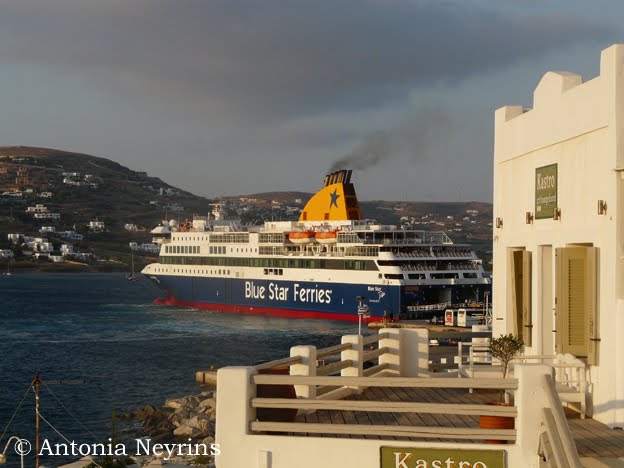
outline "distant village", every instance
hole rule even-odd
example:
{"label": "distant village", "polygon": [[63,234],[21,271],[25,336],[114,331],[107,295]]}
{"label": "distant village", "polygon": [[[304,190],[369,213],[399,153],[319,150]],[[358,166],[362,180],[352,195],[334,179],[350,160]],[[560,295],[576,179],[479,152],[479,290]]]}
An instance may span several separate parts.
{"label": "distant village", "polygon": [[[184,195],[175,188],[154,183],[144,172],[129,171],[135,176],[145,198],[143,212],[152,213],[141,225],[131,216],[127,219],[110,219],[105,211],[91,210],[92,218],[79,217],[70,208],[76,197],[90,198],[89,193],[104,190],[115,190],[114,184],[106,185],[106,178],[96,174],[66,170],[42,165],[36,156],[0,156],[0,225],[4,226],[0,234],[0,260],[45,262],[57,264],[64,263],[100,264],[110,262],[126,265],[130,252],[149,257],[157,257],[163,237],[197,216],[210,217],[210,202],[206,199],[198,206],[205,206],[205,213],[198,213],[196,199],[195,209],[184,207]],[[475,209],[466,209],[463,213],[445,214],[431,212],[414,214],[410,202],[362,202],[368,210],[376,213],[382,222],[399,222],[403,225],[430,230],[444,230],[453,238],[489,240],[492,224],[488,213],[484,221],[484,214]],[[242,224],[256,225],[268,220],[296,220],[308,199],[276,193],[256,196],[225,197],[218,200],[226,217],[240,219]],[[482,252],[485,258],[487,263],[488,252]],[[106,249],[97,247],[105,242]]]}

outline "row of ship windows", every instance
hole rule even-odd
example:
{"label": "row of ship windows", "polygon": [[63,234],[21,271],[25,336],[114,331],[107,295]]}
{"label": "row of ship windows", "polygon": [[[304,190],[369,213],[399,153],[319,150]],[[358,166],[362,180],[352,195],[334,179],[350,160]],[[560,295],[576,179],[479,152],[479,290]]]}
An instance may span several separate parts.
{"label": "row of ship windows", "polygon": [[165,246],[165,253],[182,254],[200,254],[200,246],[176,246],[170,245],[172,246]]}
{"label": "row of ship windows", "polygon": [[[477,273],[431,273],[430,276],[431,279],[458,279],[462,277],[466,279],[475,279],[479,277]],[[413,274],[411,273],[407,275],[407,279],[426,279],[426,275],[423,273],[417,273]],[[384,274],[384,279],[404,279],[404,274]],[[487,277],[484,273],[483,278]],[[379,277],[381,278],[381,273]]]}
{"label": "row of ship windows", "polygon": [[278,259],[256,258],[218,257],[204,257],[160,256],[159,263],[164,264],[187,265],[206,265],[229,266],[274,268],[336,269],[349,270],[362,270],[377,271],[378,269],[374,261],[366,260],[308,259]]}
{"label": "row of ship windows", "polygon": [[[170,254],[200,254],[200,246],[180,246],[182,245],[175,246],[171,245],[169,246],[165,246],[165,253]],[[226,254],[226,246],[209,246],[209,254]],[[253,252],[253,249],[249,248],[236,248],[236,252]],[[232,253],[234,250],[232,247]]]}
{"label": "row of ship windows", "polygon": [[184,241],[208,241],[214,243],[249,243],[249,233],[227,233],[225,234],[212,234],[208,236],[191,236],[180,234],[173,235],[175,240]]}
{"label": "row of ship windows", "polygon": [[156,268],[153,270],[157,273],[174,273],[199,274],[222,275],[230,275],[230,270],[223,269],[213,270],[201,270],[185,269],[171,268],[173,269],[165,268]]}
{"label": "row of ship windows", "polygon": [[[226,269],[208,270],[200,270],[173,268],[174,269],[162,268],[155,268],[155,272],[160,273],[204,274],[217,275],[230,275],[231,271]],[[283,276],[284,272],[282,268],[264,268],[264,275],[270,275]],[[459,275],[455,273],[451,274],[431,274],[431,279],[458,279]],[[383,278],[388,279],[394,279],[403,280],[404,276],[401,274],[384,274]],[[408,279],[426,279],[426,274],[408,274]],[[476,273],[464,273],[463,278],[476,278],[478,277]],[[378,278],[382,278],[381,272]]]}

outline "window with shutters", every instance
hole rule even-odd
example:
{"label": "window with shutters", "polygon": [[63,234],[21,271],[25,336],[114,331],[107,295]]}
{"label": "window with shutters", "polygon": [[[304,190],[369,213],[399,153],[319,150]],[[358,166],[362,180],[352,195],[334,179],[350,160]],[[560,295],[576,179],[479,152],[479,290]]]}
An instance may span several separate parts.
{"label": "window with shutters", "polygon": [[509,290],[511,295],[511,308],[514,334],[523,340],[526,346],[532,346],[532,300],[531,287],[532,281],[531,252],[522,249],[509,249],[509,275],[511,282]]}
{"label": "window with shutters", "polygon": [[556,285],[557,289],[556,306],[556,333],[557,351],[561,353],[569,353],[579,357],[587,357],[590,364],[597,364],[599,339],[597,326],[598,318],[596,298],[596,286],[597,251],[596,247],[573,246],[556,249]]}

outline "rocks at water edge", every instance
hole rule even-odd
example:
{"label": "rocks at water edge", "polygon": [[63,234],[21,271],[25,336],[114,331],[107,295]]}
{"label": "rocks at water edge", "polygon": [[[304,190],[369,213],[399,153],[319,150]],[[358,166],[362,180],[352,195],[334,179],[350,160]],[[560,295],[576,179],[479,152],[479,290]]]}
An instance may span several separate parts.
{"label": "rocks at water edge", "polygon": [[195,442],[202,442],[206,444],[214,443],[216,416],[215,408],[216,404],[216,391],[205,391],[197,395],[193,395],[177,398],[167,399],[162,407],[158,408],[152,405],[148,405],[135,411],[134,416],[142,422],[144,433],[155,441],[160,443],[174,440],[178,438],[188,442],[189,437]]}

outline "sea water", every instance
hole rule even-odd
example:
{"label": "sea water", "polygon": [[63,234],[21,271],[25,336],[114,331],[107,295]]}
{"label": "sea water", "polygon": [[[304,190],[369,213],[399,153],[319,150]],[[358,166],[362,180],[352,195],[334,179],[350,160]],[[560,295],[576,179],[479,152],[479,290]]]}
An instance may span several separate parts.
{"label": "sea water", "polygon": [[[119,413],[135,409],[148,403],[159,405],[167,398],[200,392],[194,381],[194,371],[207,369],[211,366],[246,365],[287,356],[292,345],[307,344],[322,347],[338,344],[340,335],[357,333],[357,325],[328,321],[287,319],[220,313],[153,305],[153,299],[163,294],[143,276],[138,282],[128,282],[123,274],[52,274],[34,273],[0,276],[0,433],[1,435],[37,371],[45,383],[41,387],[41,415],[63,435],[56,433],[46,422],[41,422],[41,435],[53,442],[63,442],[62,436],[78,442],[90,443],[99,442],[110,436],[113,407]],[[16,435],[34,442],[35,424],[34,395],[30,392],[0,445],[1,453],[9,435]],[[9,465],[15,467],[20,458],[9,450]],[[61,460],[43,460],[44,464],[53,465]],[[25,463],[34,465],[32,452]],[[52,383],[61,381],[84,381],[84,383]]]}

